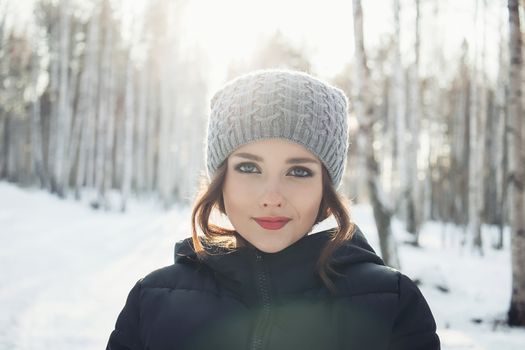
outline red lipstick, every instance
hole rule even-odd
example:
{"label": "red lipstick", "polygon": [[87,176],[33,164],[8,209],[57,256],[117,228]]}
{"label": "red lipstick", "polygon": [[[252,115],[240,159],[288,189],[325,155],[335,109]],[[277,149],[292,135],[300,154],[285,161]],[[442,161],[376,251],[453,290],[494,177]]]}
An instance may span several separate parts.
{"label": "red lipstick", "polygon": [[286,225],[291,219],[286,217],[257,217],[259,218],[254,218],[254,219],[259,225],[265,229],[272,230],[276,230],[280,229]]}

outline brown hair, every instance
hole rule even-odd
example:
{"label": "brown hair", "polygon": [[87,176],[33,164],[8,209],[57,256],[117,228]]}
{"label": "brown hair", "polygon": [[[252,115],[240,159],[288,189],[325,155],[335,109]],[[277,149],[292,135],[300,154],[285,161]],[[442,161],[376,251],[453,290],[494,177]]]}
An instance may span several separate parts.
{"label": "brown hair", "polygon": [[[224,200],[222,190],[226,175],[227,165],[227,159],[218,168],[212,180],[208,185],[203,184],[201,191],[197,198],[192,211],[192,239],[195,251],[201,258],[208,253],[203,244],[230,249],[235,249],[243,240],[235,230],[226,229],[210,223],[209,218],[213,209],[218,209],[220,213],[225,214]],[[351,221],[348,208],[345,204],[341,196],[334,188],[327,170],[322,164],[322,176],[323,194],[318,213],[314,225],[333,215],[337,223],[338,227],[330,240],[325,246],[317,262],[316,268],[319,276],[325,285],[332,293],[336,293],[335,286],[328,274],[337,274],[329,264],[332,254],[347,240],[351,239],[355,230],[355,226]],[[197,234],[197,225],[204,234],[204,237]]]}

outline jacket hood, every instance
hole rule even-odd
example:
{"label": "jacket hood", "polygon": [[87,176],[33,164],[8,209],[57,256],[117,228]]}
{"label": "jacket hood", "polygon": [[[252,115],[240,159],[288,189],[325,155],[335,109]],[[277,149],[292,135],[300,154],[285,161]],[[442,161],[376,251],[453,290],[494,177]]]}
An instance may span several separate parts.
{"label": "jacket hood", "polygon": [[[329,240],[335,232],[335,228],[334,228],[308,235],[281,251],[274,253],[265,253],[252,246],[245,247],[231,251],[222,251],[218,248],[213,249],[213,253],[218,255],[223,260],[225,256],[232,255],[242,255],[242,253],[254,253],[258,252],[264,256],[277,259],[282,256],[289,255],[300,259],[301,256],[308,257],[319,256],[320,251]],[[383,265],[385,264],[369,244],[361,230],[356,225],[356,230],[352,238],[346,242],[334,252],[331,261],[334,266],[345,266],[368,262]],[[199,259],[193,247],[192,239],[188,238],[176,243],[175,248],[175,263],[179,262],[196,261]],[[216,255],[212,255],[205,260],[216,260]]]}
{"label": "jacket hood", "polygon": [[[276,297],[292,297],[298,293],[318,288],[323,284],[316,272],[316,264],[324,246],[333,236],[335,228],[308,235],[286,248],[276,253],[265,253],[250,245],[228,251],[222,251],[214,247],[212,254],[199,258],[194,250],[191,237],[175,244],[175,264],[201,264],[209,268],[212,272],[229,291],[248,304],[255,303],[258,295],[257,288],[257,276],[261,269],[261,261],[264,271],[271,280],[272,294]],[[353,265],[368,263],[384,265],[383,261],[375,253],[360,230],[357,227],[353,237],[334,252],[331,261],[331,266],[337,271],[343,271]]]}

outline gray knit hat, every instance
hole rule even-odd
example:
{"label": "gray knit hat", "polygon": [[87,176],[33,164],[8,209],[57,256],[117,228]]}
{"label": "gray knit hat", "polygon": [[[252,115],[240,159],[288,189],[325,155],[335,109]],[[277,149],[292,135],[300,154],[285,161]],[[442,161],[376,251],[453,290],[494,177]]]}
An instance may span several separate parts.
{"label": "gray knit hat", "polygon": [[208,177],[212,178],[219,166],[233,151],[244,144],[263,139],[282,138],[302,145],[318,157],[327,169],[335,188],[339,186],[344,170],[348,146],[347,99],[342,91],[305,73],[285,70],[263,70],[244,75],[228,83],[214,95],[211,101],[211,112],[208,123],[207,145],[206,153]]}

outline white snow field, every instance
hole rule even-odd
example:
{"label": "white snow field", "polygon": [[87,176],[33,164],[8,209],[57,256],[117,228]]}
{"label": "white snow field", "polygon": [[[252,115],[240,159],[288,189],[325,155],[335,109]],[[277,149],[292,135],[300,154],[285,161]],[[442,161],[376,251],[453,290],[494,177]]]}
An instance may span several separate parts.
{"label": "white snow field", "polygon": [[[153,203],[131,202],[127,213],[96,211],[91,209],[86,201],[62,200],[43,191],[22,188],[0,181],[0,277],[0,349],[33,350],[47,349],[64,350],[104,349],[109,335],[130,289],[137,280],[152,270],[172,263],[174,243],[190,235],[190,208],[176,206],[166,212]],[[431,223],[424,226],[421,238],[422,248],[400,244],[401,270],[413,279],[417,280],[435,315],[443,349],[500,350],[525,350],[525,329],[512,329],[502,324],[510,298],[510,260],[508,231],[506,233],[504,250],[497,251],[490,248],[496,234],[492,228],[485,228],[485,253],[482,258],[459,244],[463,232],[437,223]],[[370,206],[354,206],[352,216],[377,251],[377,235]],[[393,221],[398,241],[406,239],[400,221]]]}

